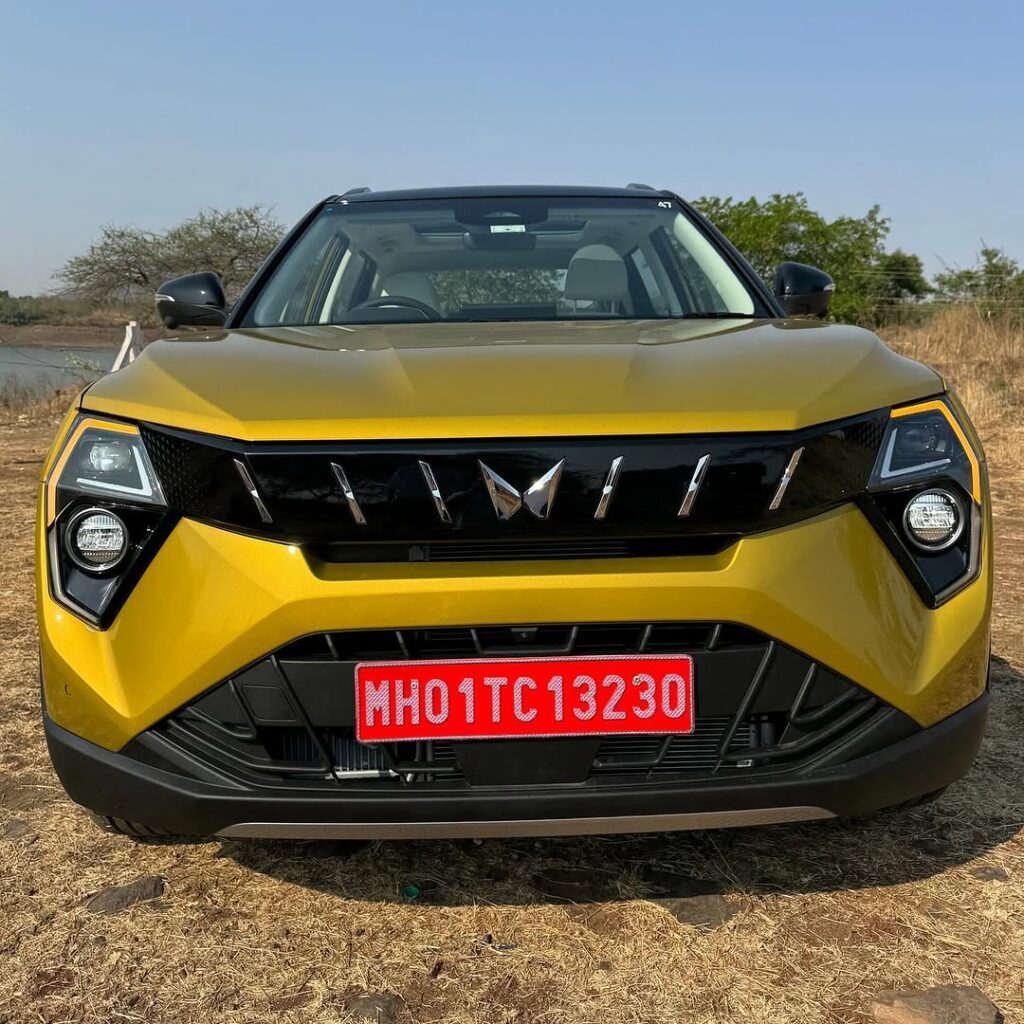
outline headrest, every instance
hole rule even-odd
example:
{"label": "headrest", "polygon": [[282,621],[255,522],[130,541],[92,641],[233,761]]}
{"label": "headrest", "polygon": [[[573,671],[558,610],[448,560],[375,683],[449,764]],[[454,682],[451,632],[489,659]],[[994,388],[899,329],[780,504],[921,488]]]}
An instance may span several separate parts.
{"label": "headrest", "polygon": [[564,293],[565,299],[596,300],[617,300],[625,297],[628,292],[628,278],[625,263],[612,247],[604,244],[594,244],[581,247],[570,260],[565,281]]}
{"label": "headrest", "polygon": [[424,273],[413,271],[395,272],[384,280],[382,294],[412,298],[425,303],[436,310],[441,311],[439,295],[431,281]]}

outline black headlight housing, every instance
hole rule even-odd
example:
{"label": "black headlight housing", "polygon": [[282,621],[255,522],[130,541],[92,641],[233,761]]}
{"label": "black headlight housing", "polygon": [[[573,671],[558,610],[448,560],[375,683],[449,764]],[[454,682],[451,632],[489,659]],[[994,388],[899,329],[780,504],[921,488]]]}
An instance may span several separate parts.
{"label": "black headlight housing", "polygon": [[863,503],[864,510],[928,607],[937,607],[973,581],[979,573],[983,523],[983,461],[980,452],[965,431],[950,400],[944,397],[892,409]]}
{"label": "black headlight housing", "polygon": [[54,599],[91,624],[106,629],[177,519],[167,506],[163,491],[137,426],[83,415],[74,423],[46,481],[46,515],[50,589]]}

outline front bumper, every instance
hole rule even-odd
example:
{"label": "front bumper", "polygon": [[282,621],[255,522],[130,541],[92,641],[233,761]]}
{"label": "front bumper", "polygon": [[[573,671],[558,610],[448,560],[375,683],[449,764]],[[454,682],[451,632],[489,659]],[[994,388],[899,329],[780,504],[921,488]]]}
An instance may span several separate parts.
{"label": "front bumper", "polygon": [[306,556],[300,549],[182,519],[169,535],[108,630],[97,630],[54,601],[46,578],[45,534],[40,530],[38,554],[40,644],[46,708],[54,723],[108,750],[116,750],[219,682],[301,636],[341,629],[385,629],[542,622],[671,621],[725,621],[747,625],[812,658],[927,727],[969,704],[984,691],[987,673],[991,600],[991,531],[985,530],[979,578],[937,610],[926,607],[877,533],[854,505],[846,505],[802,523],[746,538],[719,554],[696,557],[546,562],[328,564]]}
{"label": "front bumper", "polygon": [[[183,519],[175,525],[107,631],[91,626],[54,601],[45,579],[45,535],[40,531],[39,623],[46,726],[53,762],[71,797],[99,814],[182,834],[381,837],[450,835],[569,834],[751,824],[863,813],[917,798],[944,787],[967,771],[980,741],[985,711],[991,600],[990,530],[985,531],[978,579],[936,610],[926,607],[877,533],[853,504],[793,525],[745,538],[717,555],[547,562],[352,564],[320,561],[300,549]],[[383,788],[351,778],[339,789],[252,786],[228,772],[180,770],[136,754],[139,743],[204,694],[302,637],[339,631],[411,630],[524,623],[727,622],[760,632],[885,705],[898,730],[880,733],[839,760],[818,757],[784,771],[737,776],[613,779],[513,784]]]}
{"label": "front bumper", "polygon": [[171,833],[232,837],[343,838],[408,838],[561,835],[737,826],[858,815],[920,798],[952,783],[969,769],[981,741],[988,701],[986,694],[942,722],[871,754],[839,765],[772,779],[742,781],[650,783],[603,787],[567,786],[472,788],[458,792],[410,791],[382,795],[379,788],[352,786],[332,794],[292,792],[262,793],[171,773],[89,743],[46,718],[46,733],[52,760],[69,796],[100,815],[153,826]]}

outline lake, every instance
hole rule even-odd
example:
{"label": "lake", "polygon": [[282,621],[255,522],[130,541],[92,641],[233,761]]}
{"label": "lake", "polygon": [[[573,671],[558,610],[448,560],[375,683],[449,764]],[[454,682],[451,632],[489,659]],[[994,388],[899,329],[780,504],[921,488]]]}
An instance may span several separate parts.
{"label": "lake", "polygon": [[0,345],[0,390],[10,386],[40,394],[84,380],[92,380],[110,370],[117,353],[117,348],[74,348]]}

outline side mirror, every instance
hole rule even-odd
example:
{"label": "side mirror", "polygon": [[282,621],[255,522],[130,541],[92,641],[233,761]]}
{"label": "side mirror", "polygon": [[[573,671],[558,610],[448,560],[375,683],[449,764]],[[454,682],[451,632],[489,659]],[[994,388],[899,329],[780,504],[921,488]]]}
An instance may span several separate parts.
{"label": "side mirror", "polygon": [[210,272],[201,272],[187,275],[170,280],[161,285],[155,296],[157,311],[166,326],[171,329],[181,326],[223,326],[227,315],[227,303],[222,282],[217,274]]}
{"label": "side mirror", "polygon": [[783,306],[787,317],[810,316],[822,318],[827,315],[835,288],[834,280],[826,273],[814,267],[796,262],[784,262],[778,268],[775,274],[773,285],[773,293]]}

